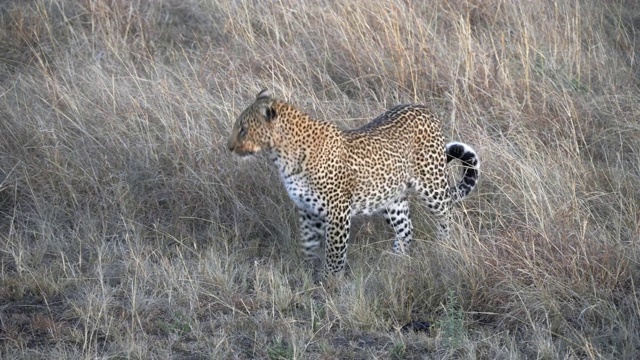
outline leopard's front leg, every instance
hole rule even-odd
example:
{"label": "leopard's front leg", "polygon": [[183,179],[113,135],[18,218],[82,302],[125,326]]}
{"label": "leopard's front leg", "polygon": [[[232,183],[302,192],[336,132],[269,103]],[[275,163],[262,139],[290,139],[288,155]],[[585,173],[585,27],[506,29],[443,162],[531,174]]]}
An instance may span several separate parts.
{"label": "leopard's front leg", "polygon": [[327,217],[326,243],[325,246],[325,260],[324,273],[327,275],[335,275],[343,272],[346,263],[347,251],[347,245],[350,229],[350,208],[348,203],[342,203],[333,207]]}

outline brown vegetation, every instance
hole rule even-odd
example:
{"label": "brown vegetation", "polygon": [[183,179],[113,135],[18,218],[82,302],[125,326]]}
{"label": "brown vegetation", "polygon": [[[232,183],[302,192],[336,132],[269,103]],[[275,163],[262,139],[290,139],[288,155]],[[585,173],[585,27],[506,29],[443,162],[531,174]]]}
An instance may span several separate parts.
{"label": "brown vegetation", "polygon": [[[640,161],[640,5],[635,1],[352,1],[14,0],[0,3],[0,358],[319,358],[628,358],[640,358]],[[315,286],[299,252],[295,212],[267,159],[239,161],[223,148],[233,120],[263,86],[317,116],[354,128],[396,103],[425,102],[441,115],[448,139],[471,143],[482,158],[481,179],[476,193],[457,206],[455,236],[447,243],[434,242],[428,212],[415,207],[416,245],[409,259],[390,254],[393,233],[379,217],[356,221],[349,256],[350,274],[325,287]],[[431,331],[399,331],[410,321],[431,321]]]}

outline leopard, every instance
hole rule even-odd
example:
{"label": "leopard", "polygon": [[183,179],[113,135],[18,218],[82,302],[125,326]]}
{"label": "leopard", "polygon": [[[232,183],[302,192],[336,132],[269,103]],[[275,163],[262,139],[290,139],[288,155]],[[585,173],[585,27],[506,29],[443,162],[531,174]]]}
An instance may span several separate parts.
{"label": "leopard", "polygon": [[[445,143],[441,122],[427,106],[420,104],[403,104],[392,107],[363,126],[353,129],[343,129],[332,121],[315,119],[306,112],[289,102],[272,97],[267,89],[263,89],[234,122],[227,143],[228,150],[242,159],[264,153],[275,164],[282,182],[297,211],[302,247],[305,258],[319,264],[317,279],[344,273],[352,216],[381,214],[394,231],[393,253],[407,256],[412,240],[412,225],[409,196],[415,193],[435,219],[437,241],[450,238],[453,205],[469,195],[476,186],[479,179],[480,162],[477,153],[470,145],[456,141]],[[461,178],[455,186],[450,186],[447,171],[447,164],[456,159],[463,165]],[[324,259],[317,251],[324,246]]]}

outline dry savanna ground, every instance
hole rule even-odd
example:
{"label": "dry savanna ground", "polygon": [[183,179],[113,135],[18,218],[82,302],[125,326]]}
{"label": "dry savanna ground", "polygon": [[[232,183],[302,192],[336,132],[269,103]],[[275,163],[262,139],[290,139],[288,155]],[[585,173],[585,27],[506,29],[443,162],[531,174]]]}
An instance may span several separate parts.
{"label": "dry savanna ground", "polygon": [[[348,1],[96,0],[8,0],[0,3],[0,359],[104,358],[174,359],[421,359],[631,359],[640,358],[640,5],[637,1],[397,0]],[[362,125],[395,103],[424,102],[442,119],[447,140],[461,140],[474,146],[482,159],[481,180],[474,194],[456,206],[454,236],[448,241],[436,243],[429,212],[414,201],[415,246],[409,258],[391,254],[393,231],[378,217],[357,219],[351,232],[348,273],[322,286],[315,285],[299,249],[295,212],[271,164],[262,156],[242,162],[224,148],[233,121],[263,86],[318,117],[347,128]],[[458,180],[460,166],[451,166],[451,182]],[[404,331],[404,324],[431,324]]]}

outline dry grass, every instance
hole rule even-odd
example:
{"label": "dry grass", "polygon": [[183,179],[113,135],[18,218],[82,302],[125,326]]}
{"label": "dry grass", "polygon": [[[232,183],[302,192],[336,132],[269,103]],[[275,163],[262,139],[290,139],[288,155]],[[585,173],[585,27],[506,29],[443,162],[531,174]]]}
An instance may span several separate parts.
{"label": "dry grass", "polygon": [[[640,357],[640,162],[640,6],[634,1],[399,1],[234,1],[14,0],[0,3],[0,358],[288,358],[320,359],[339,358],[606,358],[631,359]],[[356,221],[349,256],[351,273],[324,288],[315,286],[298,250],[295,214],[272,167],[263,159],[239,162],[223,149],[232,121],[262,86],[321,117],[352,127],[364,123],[389,106],[404,102],[426,102],[442,117],[448,138],[473,144],[483,159],[482,178],[476,193],[458,206],[456,236],[448,243],[434,243],[428,214],[420,206],[415,208],[416,244],[411,258],[400,259],[390,254],[392,233],[379,218]],[[431,321],[431,333],[399,330],[410,321]]]}

